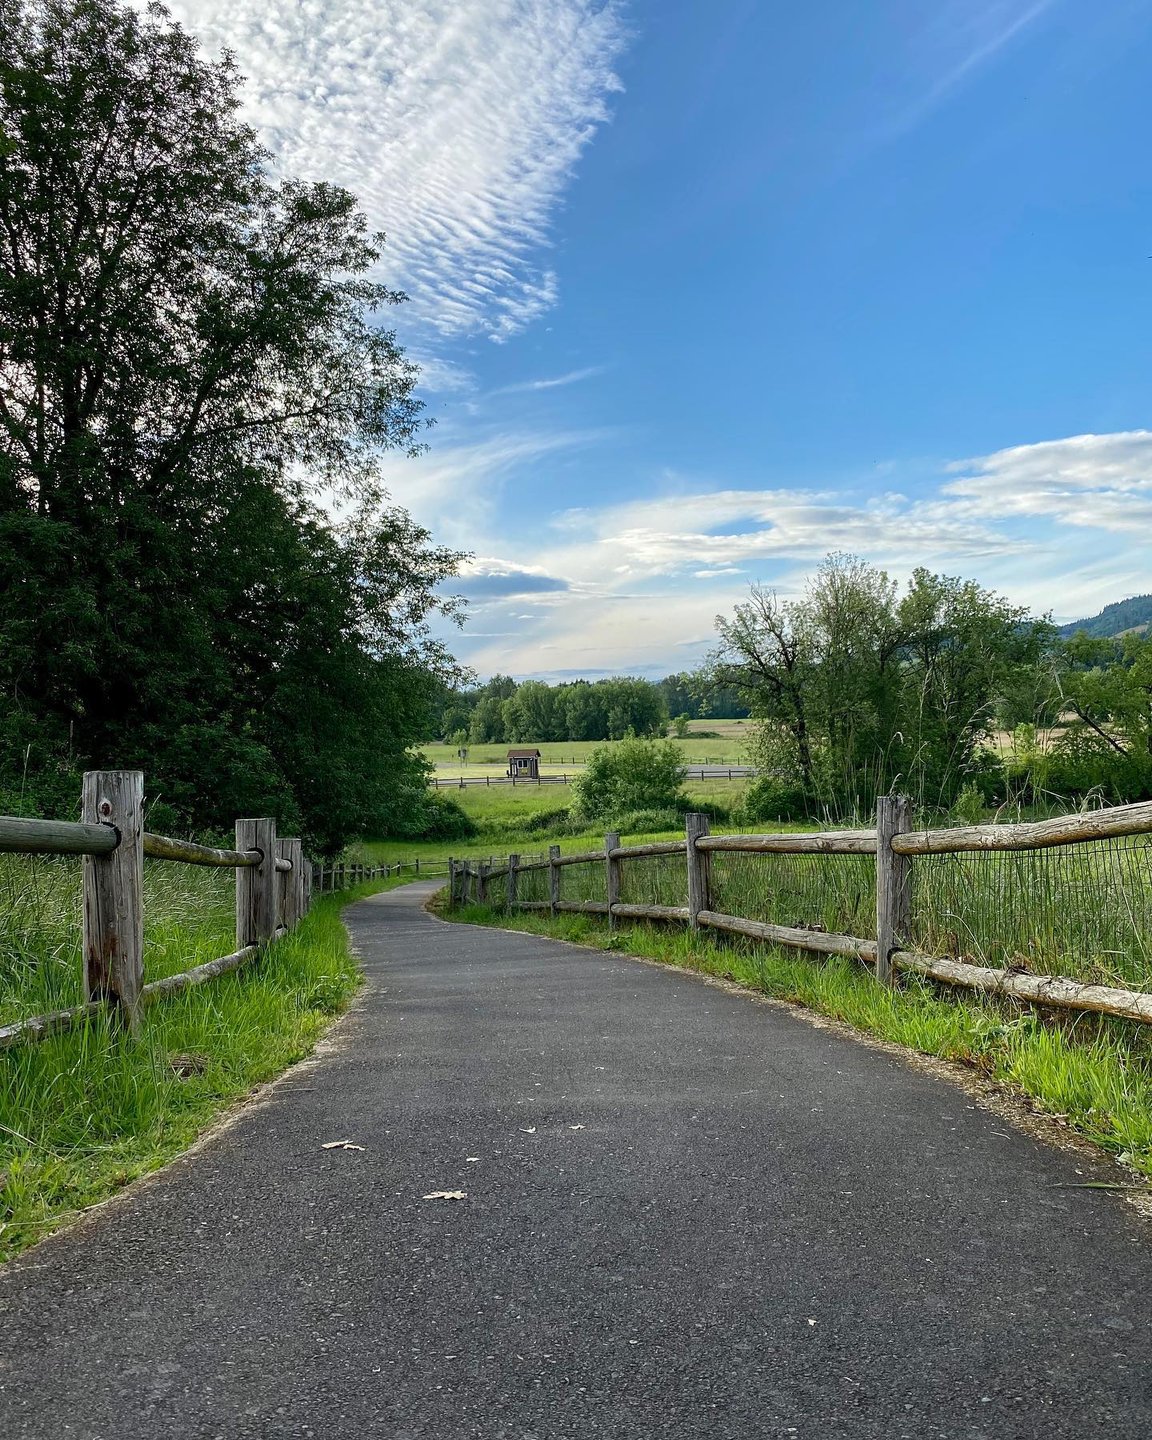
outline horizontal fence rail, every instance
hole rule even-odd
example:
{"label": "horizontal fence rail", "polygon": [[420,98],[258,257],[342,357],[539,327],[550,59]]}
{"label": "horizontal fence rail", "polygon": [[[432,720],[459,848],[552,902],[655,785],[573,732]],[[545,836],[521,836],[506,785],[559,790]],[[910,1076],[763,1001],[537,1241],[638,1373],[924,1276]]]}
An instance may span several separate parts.
{"label": "horizontal fence rail", "polygon": [[[83,857],[83,1004],[0,1025],[0,1049],[66,1031],[105,1011],[131,1033],[138,1029],[143,1008],[249,964],[271,942],[291,932],[307,912],[314,892],[335,890],[400,873],[447,874],[446,868],[416,861],[370,866],[357,864],[315,865],[304,856],[301,839],[277,837],[275,820],[267,818],[237,820],[234,850],[153,834],[143,830],[143,777],[140,772],[96,771],[83,776],[82,821],[73,823],[0,816],[0,853],[34,855],[75,855]],[[232,869],[236,876],[236,950],[180,973],[144,983],[144,859]]]}
{"label": "horizontal fence rail", "polygon": [[[685,838],[626,847],[610,834],[601,849],[564,855],[554,844],[546,857],[448,861],[451,904],[481,903],[519,910],[606,916],[612,925],[623,919],[674,923],[864,963],[886,984],[903,974],[1035,1004],[1152,1022],[1152,994],[1146,993],[1152,968],[1152,801],[1037,822],[914,831],[906,797],[884,797],[878,802],[876,828],[761,835],[711,835],[705,815],[687,815]],[[1076,974],[1043,973],[1053,966],[1075,969]]]}
{"label": "horizontal fence rail", "polygon": [[[570,785],[583,771],[578,767],[574,773],[546,774],[534,777],[523,775],[462,775],[454,777],[432,776],[431,783],[434,788],[465,788],[479,786],[487,787],[505,785],[515,786]],[[754,767],[739,765],[700,764],[684,766],[683,778],[690,780],[723,779],[729,780],[753,777],[757,772]]]}

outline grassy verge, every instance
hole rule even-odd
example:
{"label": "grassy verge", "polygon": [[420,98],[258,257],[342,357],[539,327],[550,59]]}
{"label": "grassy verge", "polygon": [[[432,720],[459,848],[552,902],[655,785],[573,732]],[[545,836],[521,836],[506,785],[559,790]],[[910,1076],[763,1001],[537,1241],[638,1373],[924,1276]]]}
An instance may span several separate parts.
{"label": "grassy verge", "polygon": [[[506,856],[510,849],[526,853],[546,853],[549,843],[557,838],[556,828],[546,817],[554,817],[572,802],[567,787],[520,785],[512,787],[450,789],[440,792],[457,802],[478,825],[479,835],[469,840],[413,841],[387,838],[365,841],[350,852],[361,863],[382,864],[417,858],[432,860],[473,857]],[[683,788],[692,799],[734,805],[743,797],[748,781],[687,781]],[[601,844],[606,826],[593,824],[579,834],[563,834],[560,844],[565,851],[583,850]],[[649,840],[683,838],[682,826],[674,831],[623,835],[625,843],[643,843]],[[753,827],[760,831],[817,828],[803,824],[780,825],[766,822]],[[721,827],[726,833],[741,828],[726,822]]]}
{"label": "grassy verge", "polygon": [[836,958],[825,960],[771,947],[692,934],[678,928],[638,925],[611,932],[605,922],[590,916],[508,915],[488,907],[470,906],[448,913],[442,896],[434,907],[444,918],[529,932],[652,959],[723,978],[849,1024],[870,1035],[967,1066],[1018,1091],[1144,1176],[1152,1179],[1152,1038],[1147,1027],[1100,1017],[1069,1018],[991,999],[971,998],[907,976],[898,990],[883,989],[860,964]]}
{"label": "grassy verge", "polygon": [[339,912],[347,901],[393,887],[397,881],[375,883],[318,899],[300,926],[251,966],[157,1004],[148,1011],[141,1039],[132,1042],[98,1021],[81,1030],[0,1053],[0,1260],[5,1260],[139,1176],[152,1171],[186,1148],[229,1104],[308,1054],[334,1015],[343,1010],[360,981]]}

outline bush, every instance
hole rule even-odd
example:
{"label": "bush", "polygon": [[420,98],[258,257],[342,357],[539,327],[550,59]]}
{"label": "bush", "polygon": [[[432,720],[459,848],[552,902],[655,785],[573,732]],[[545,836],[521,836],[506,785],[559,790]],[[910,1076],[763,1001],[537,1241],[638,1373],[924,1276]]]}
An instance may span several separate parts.
{"label": "bush", "polygon": [[476,824],[457,802],[435,791],[430,791],[413,827],[413,832],[403,838],[426,840],[462,840],[472,838],[478,833]]}
{"label": "bush", "polygon": [[745,824],[767,821],[793,821],[807,818],[812,804],[801,785],[782,780],[778,777],[767,775],[756,779],[746,792],[742,803],[736,812],[739,822]]}
{"label": "bush", "polygon": [[596,821],[644,810],[677,810],[688,803],[680,787],[684,773],[683,754],[679,747],[667,740],[644,740],[631,736],[612,746],[599,747],[593,751],[582,774],[572,784],[573,813],[584,821]]}
{"label": "bush", "polygon": [[571,828],[572,814],[569,807],[560,807],[553,809],[536,812],[525,819],[520,828],[527,833],[564,833]]}
{"label": "bush", "polygon": [[677,808],[666,808],[635,811],[615,816],[605,822],[605,826],[622,835],[638,835],[683,830],[683,815]]}

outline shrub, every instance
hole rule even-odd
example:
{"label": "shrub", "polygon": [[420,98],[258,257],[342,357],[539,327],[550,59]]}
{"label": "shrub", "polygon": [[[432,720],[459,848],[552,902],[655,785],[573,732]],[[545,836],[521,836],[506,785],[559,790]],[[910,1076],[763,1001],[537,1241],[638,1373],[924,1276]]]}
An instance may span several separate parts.
{"label": "shrub", "polygon": [[677,810],[687,802],[680,787],[684,773],[683,753],[677,745],[665,740],[644,740],[631,736],[614,745],[599,747],[593,751],[582,774],[572,784],[573,813],[585,821],[601,820],[644,810]]}
{"label": "shrub", "polygon": [[802,786],[797,783],[785,781],[776,776],[766,775],[755,780],[746,792],[737,814],[738,821],[745,824],[763,821],[792,821],[806,818],[811,807],[811,803]]}
{"label": "shrub", "polygon": [[521,828],[525,833],[564,833],[571,828],[572,816],[570,808],[560,807],[555,809],[540,811],[530,815],[523,822]]}
{"label": "shrub", "polygon": [[404,838],[427,840],[459,840],[472,838],[478,833],[476,824],[457,802],[435,791],[430,791],[413,828],[415,833]]}
{"label": "shrub", "polygon": [[622,835],[633,835],[652,834],[667,831],[681,831],[683,827],[683,815],[676,807],[635,811],[621,814],[605,821],[605,826]]}

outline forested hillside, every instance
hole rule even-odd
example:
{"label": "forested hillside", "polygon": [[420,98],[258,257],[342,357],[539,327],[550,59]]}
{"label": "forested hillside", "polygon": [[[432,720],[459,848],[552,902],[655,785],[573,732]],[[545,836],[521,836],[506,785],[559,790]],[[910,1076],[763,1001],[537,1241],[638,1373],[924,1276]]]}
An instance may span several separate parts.
{"label": "forested hillside", "polygon": [[1095,638],[1116,636],[1143,627],[1147,627],[1152,620],[1152,594],[1145,594],[1114,602],[1106,606],[1095,616],[1073,622],[1060,627],[1060,635],[1070,637],[1081,632]]}

